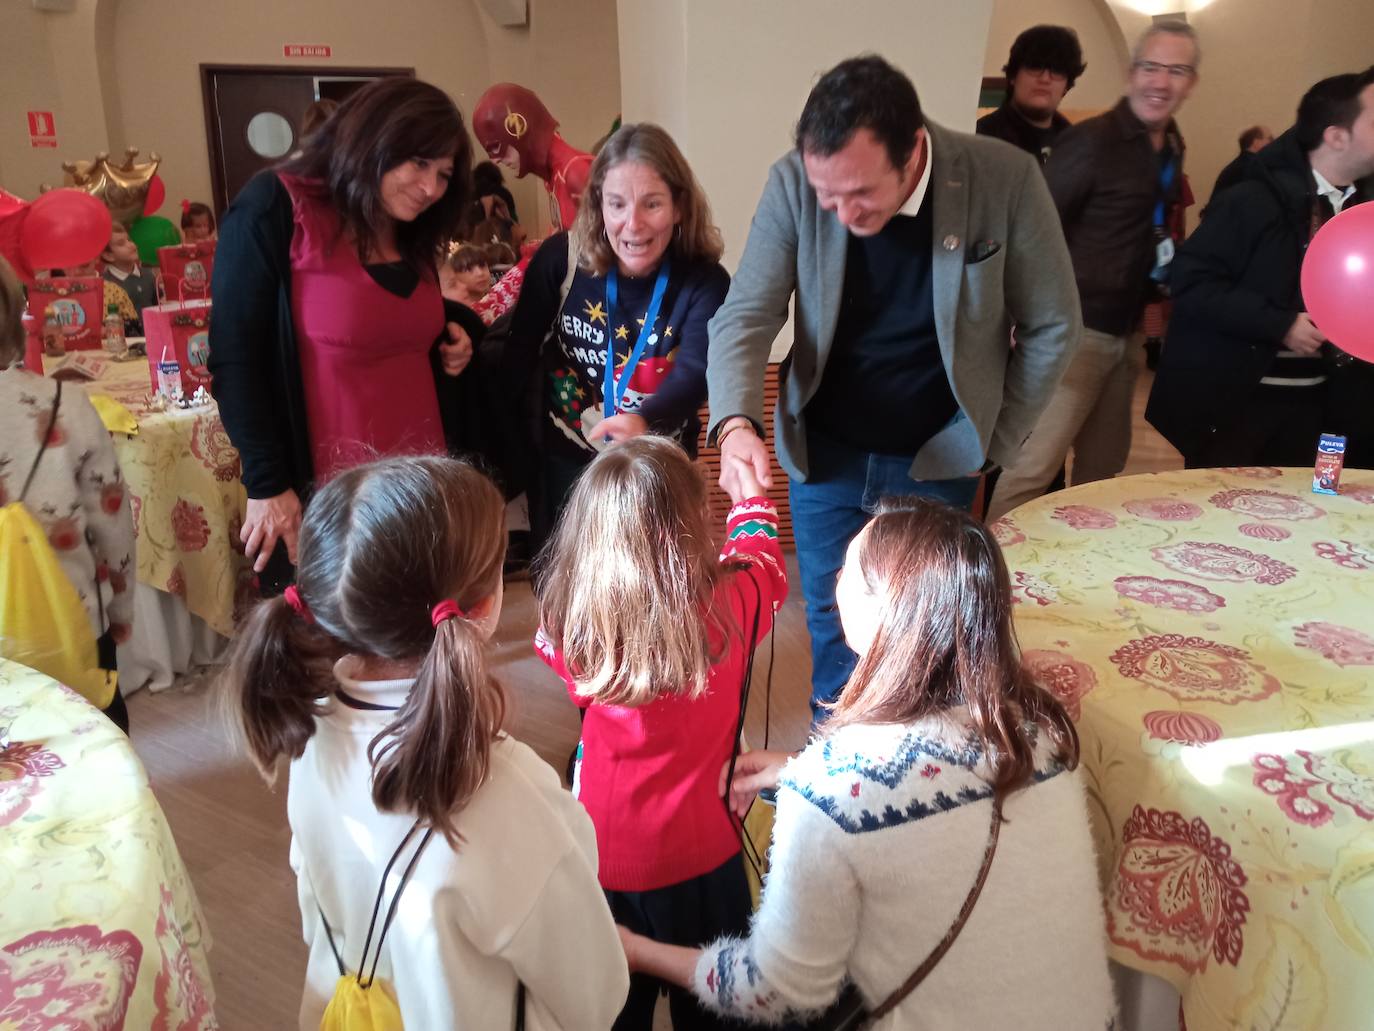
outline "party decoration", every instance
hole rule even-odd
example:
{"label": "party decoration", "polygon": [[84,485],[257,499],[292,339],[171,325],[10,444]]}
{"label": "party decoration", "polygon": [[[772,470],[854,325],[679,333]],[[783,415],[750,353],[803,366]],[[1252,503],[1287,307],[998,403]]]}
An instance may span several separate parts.
{"label": "party decoration", "polygon": [[1322,334],[1334,345],[1348,354],[1368,362],[1374,362],[1374,204],[1361,204],[1346,209],[1328,221],[1314,236],[1306,252],[1301,269],[1301,289],[1308,313]]}
{"label": "party decoration", "polygon": [[155,268],[159,263],[158,248],[179,244],[181,239],[179,231],[171,221],[161,216],[154,215],[140,218],[129,227],[129,235],[138,248],[141,264]]}
{"label": "party decoration", "polygon": [[146,198],[142,211],[143,216],[150,216],[155,214],[162,206],[166,198],[166,189],[165,184],[159,175],[154,174],[149,181]]}
{"label": "party decoration", "polygon": [[558,123],[533,91],[513,83],[498,83],[484,92],[473,111],[473,132],[491,159],[512,169],[518,178],[532,173],[544,181],[553,201],[551,208],[557,229],[571,226],[588,179],[593,156],[570,146],[558,132]]}
{"label": "party decoration", "polygon": [[21,198],[14,194],[10,193],[2,188],[0,188],[0,216],[21,210],[27,203]]}
{"label": "party decoration", "polygon": [[127,147],[121,164],[111,162],[108,152],[99,152],[92,161],[81,160],[64,162],[62,166],[66,184],[101,200],[109,209],[113,218],[126,226],[130,226],[145,213],[150,184],[159,168],[161,159],[156,153],[150,153],[148,162],[135,162],[139,148]]}
{"label": "party decoration", "polygon": [[24,210],[8,217],[22,216],[22,224],[19,230],[19,249],[26,271],[82,265],[98,257],[110,240],[112,222],[111,213],[100,201],[88,194],[76,189],[58,189],[43,194]]}

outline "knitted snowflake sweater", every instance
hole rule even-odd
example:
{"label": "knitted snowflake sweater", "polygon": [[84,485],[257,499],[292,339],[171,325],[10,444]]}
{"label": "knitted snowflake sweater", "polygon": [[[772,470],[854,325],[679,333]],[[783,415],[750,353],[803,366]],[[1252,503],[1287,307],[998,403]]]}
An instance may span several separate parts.
{"label": "knitted snowflake sweater", "polygon": [[[965,725],[953,714],[908,725],[846,727],[813,742],[785,767],[778,796],[770,869],[749,939],[721,939],[705,949],[696,969],[694,990],[713,1010],[754,1021],[779,1024],[788,1013],[822,1009],[836,998],[846,977],[853,981],[872,1009],[900,985],[943,938],[969,892],[987,844],[992,811],[987,765]],[[1036,781],[1006,801],[1000,841],[983,892],[960,937],[928,978],[879,1024],[879,1028],[999,1028],[1102,1031],[1114,1015],[1101,905],[1084,793],[1078,775],[1062,769],[1046,739],[1038,742]]]}

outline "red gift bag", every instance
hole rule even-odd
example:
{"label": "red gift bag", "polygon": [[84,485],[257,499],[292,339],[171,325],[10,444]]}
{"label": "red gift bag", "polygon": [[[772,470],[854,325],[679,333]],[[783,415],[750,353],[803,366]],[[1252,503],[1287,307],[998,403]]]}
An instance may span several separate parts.
{"label": "red gift bag", "polygon": [[179,366],[182,391],[188,399],[200,385],[209,390],[211,378],[207,365],[209,353],[209,329],[211,313],[211,301],[174,302],[146,308],[143,313],[147,356],[152,387],[155,392],[159,389],[158,368],[160,362],[175,360]]}
{"label": "red gift bag", "polygon": [[161,277],[162,297],[166,303],[210,298],[210,282],[216,245],[215,240],[161,247],[157,250]]}
{"label": "red gift bag", "polygon": [[63,343],[67,350],[101,349],[102,345],[102,326],[104,315],[104,282],[98,277],[57,277],[38,281],[30,288],[28,300],[29,311],[41,336],[42,329],[49,310],[62,329]]}

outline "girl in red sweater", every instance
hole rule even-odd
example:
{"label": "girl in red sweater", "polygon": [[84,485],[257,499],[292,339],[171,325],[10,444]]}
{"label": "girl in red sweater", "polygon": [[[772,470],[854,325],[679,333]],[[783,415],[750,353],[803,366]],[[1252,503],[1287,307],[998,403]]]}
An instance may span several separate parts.
{"label": "girl in red sweater", "polygon": [[[703,944],[722,934],[746,934],[751,907],[736,828],[719,792],[721,772],[734,750],[743,681],[754,644],[768,633],[789,586],[777,534],[777,514],[749,468],[742,466],[720,553],[710,528],[704,479],[675,442],[645,435],[619,444],[598,456],[577,480],[543,563],[539,583],[542,626],[535,643],[542,657],[564,680],[575,702],[586,709],[575,791],[596,826],[600,880],[617,922],[634,931],[681,945]],[[666,987],[676,1029],[731,1027],[699,1007],[691,994],[644,975],[635,975],[615,1031],[651,1028],[656,995]]]}

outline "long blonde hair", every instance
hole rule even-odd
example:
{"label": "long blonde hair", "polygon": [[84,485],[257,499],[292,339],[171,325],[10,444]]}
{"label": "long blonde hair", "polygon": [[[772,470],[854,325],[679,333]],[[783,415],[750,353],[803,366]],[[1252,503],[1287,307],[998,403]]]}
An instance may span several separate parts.
{"label": "long blonde hair", "polygon": [[640,706],[666,693],[685,693],[695,697],[706,691],[709,670],[728,643],[727,628],[712,610],[713,594],[722,574],[717,544],[710,528],[705,481],[677,443],[662,437],[641,436],[616,445],[596,458],[579,477],[539,567],[537,590],[544,633],[559,650],[580,694],[603,704]]}

